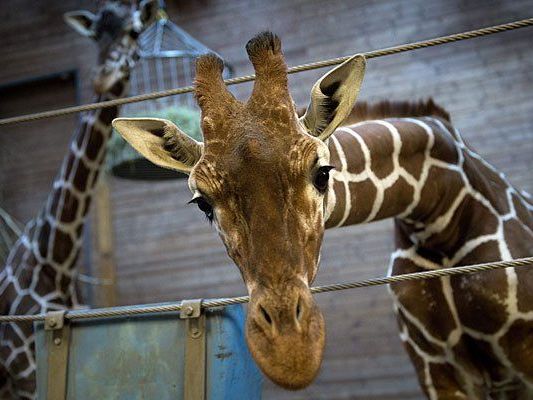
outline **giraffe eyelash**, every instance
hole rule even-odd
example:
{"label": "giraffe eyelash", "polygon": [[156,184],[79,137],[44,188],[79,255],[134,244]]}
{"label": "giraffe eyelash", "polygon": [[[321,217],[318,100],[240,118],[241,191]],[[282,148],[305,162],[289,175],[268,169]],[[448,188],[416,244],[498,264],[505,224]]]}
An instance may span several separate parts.
{"label": "giraffe eyelash", "polygon": [[196,195],[187,203],[190,204],[196,204],[198,207],[205,215],[210,224],[213,222],[214,216],[214,212],[213,208],[209,202],[200,194],[198,192],[198,195],[194,194]]}

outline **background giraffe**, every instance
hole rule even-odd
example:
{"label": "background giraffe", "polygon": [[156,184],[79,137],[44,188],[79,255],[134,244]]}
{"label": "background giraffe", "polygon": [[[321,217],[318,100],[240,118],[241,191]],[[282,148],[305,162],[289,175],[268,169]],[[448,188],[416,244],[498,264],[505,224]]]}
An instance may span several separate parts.
{"label": "background giraffe", "polygon": [[[250,296],[246,328],[248,347],[264,373],[281,386],[292,389],[305,387],[315,378],[322,355],[324,333],[322,317],[308,290],[318,268],[323,229],[396,217],[396,246],[390,270],[394,274],[528,256],[533,253],[533,207],[527,198],[469,148],[449,122],[448,114],[433,102],[363,105],[351,112],[364,75],[364,59],[356,55],[321,78],[312,88],[311,102],[303,116],[298,119],[288,90],[286,69],[278,37],[266,31],[251,39],[245,47],[257,75],[250,99],[245,103],[236,100],[222,82],[222,61],[211,55],[198,58],[196,73],[196,93],[202,113],[203,144],[196,142],[167,120],[118,118],[113,125],[136,149],[156,164],[188,173],[192,201],[215,224],[229,254],[240,269]],[[431,399],[531,398],[533,394],[533,270],[510,270],[394,285],[392,291],[396,301],[401,332],[426,395]]]}
{"label": "background giraffe", "polygon": [[[0,313],[5,314],[31,314],[74,307],[78,303],[76,262],[82,243],[83,227],[93,193],[105,155],[106,144],[112,132],[111,122],[118,114],[117,106],[85,113],[81,118],[81,122],[73,136],[69,148],[43,207],[37,217],[27,224],[22,235],[10,251],[5,268],[0,273]],[[65,14],[65,21],[81,34],[94,39],[100,48],[98,67],[94,81],[95,101],[103,101],[127,95],[129,75],[137,57],[137,38],[142,31],[155,17],[157,5],[155,1],[143,1],[139,4],[124,2],[107,2],[96,15],[85,10]],[[31,324],[7,324],[0,327],[0,383],[3,396],[22,398],[35,398],[35,375],[34,338]]]}

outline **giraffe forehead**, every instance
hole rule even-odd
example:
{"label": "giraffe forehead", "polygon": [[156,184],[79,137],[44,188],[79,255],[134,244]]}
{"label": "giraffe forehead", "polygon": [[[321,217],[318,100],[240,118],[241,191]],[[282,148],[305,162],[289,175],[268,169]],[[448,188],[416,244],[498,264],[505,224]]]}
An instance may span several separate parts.
{"label": "giraffe forehead", "polygon": [[109,32],[117,31],[124,27],[125,23],[131,22],[133,15],[132,8],[130,5],[122,4],[115,2],[109,2],[98,12],[95,24],[96,34],[106,31]]}
{"label": "giraffe forehead", "polygon": [[271,146],[282,141],[290,141],[296,136],[302,135],[303,131],[294,107],[293,103],[277,99],[271,99],[258,105],[257,98],[246,103],[235,101],[227,104],[223,102],[212,105],[207,110],[203,110],[202,119],[202,129],[206,146],[217,143],[219,148],[221,143],[226,147],[240,147],[248,145],[247,141],[256,141],[260,139],[270,142]]}
{"label": "giraffe forehead", "polygon": [[272,140],[261,135],[251,135],[231,145],[226,142],[221,141],[215,146],[208,147],[202,159],[196,166],[191,174],[190,187],[193,192],[198,189],[206,194],[223,196],[234,190],[253,192],[255,187],[267,185],[272,190],[284,182],[293,184],[300,178],[307,180],[311,171],[318,162],[322,165],[329,161],[329,153],[326,145],[314,138],[304,135],[290,139],[280,138]]}

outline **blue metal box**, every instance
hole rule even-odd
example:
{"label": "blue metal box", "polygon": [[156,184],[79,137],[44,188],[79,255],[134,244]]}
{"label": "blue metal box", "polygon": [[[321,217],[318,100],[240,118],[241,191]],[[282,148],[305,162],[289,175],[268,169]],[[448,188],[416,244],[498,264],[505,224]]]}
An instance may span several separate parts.
{"label": "blue metal box", "polygon": [[[178,313],[173,312],[132,317],[119,317],[85,320],[73,320],[70,324],[70,334],[66,386],[66,399],[159,399],[184,399],[184,365],[186,334],[186,321],[181,319]],[[206,399],[212,400],[233,399],[261,399],[262,377],[248,350],[244,336],[244,313],[241,305],[206,310],[205,389]],[[48,373],[48,352],[46,334],[42,324],[38,323],[36,329],[38,399],[46,400]]]}

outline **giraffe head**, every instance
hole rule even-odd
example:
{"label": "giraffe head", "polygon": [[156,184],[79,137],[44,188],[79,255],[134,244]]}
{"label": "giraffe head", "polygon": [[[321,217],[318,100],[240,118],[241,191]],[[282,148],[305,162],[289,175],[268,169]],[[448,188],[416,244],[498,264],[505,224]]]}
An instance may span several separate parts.
{"label": "giraffe head", "polygon": [[109,1],[100,9],[96,15],[88,11],[82,10],[65,13],[64,18],[67,24],[80,34],[95,40],[99,48],[98,59],[98,64],[93,81],[95,93],[102,94],[108,92],[114,87],[116,83],[128,78],[138,56],[137,51],[137,39],[141,32],[155,20],[157,12],[157,0],[142,0],[134,1]]}
{"label": "giraffe head", "polygon": [[252,354],[264,373],[283,387],[297,389],[307,386],[317,374],[321,362],[325,337],[324,320],[309,290],[317,271],[324,228],[325,197],[329,184],[329,151],[325,141],[351,110],[363,77],[365,62],[363,56],[355,56],[325,75],[313,86],[310,103],[303,118],[298,118],[288,87],[287,70],[278,37],[268,32],[258,35],[248,42],[246,49],[256,72],[256,79],[251,97],[244,103],[237,100],[227,89],[222,78],[223,62],[215,55],[202,56],[197,60],[195,90],[201,113],[204,143],[196,142],[167,120],[117,118],[112,125],[139,152],[158,165],[188,173],[192,200],[216,227],[229,255],[239,268],[250,296],[246,328],[247,341]]}

